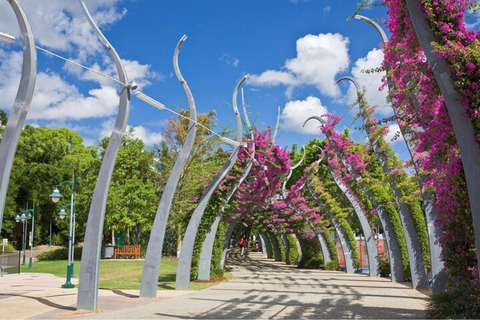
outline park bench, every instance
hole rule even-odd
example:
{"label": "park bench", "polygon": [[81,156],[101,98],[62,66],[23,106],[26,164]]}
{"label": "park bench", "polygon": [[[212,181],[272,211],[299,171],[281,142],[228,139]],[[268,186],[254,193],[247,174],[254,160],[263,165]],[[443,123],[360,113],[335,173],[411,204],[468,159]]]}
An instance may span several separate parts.
{"label": "park bench", "polygon": [[134,256],[136,260],[140,258],[140,252],[141,246],[139,245],[122,245],[115,248],[114,253],[114,259],[117,259],[117,256],[124,255]]}

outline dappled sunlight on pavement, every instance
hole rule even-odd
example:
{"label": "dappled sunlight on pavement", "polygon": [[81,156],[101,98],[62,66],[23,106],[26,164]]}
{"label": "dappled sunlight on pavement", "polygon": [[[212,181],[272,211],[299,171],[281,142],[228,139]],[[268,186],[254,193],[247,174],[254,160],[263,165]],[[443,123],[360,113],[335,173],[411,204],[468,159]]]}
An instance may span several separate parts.
{"label": "dappled sunlight on pavement", "polygon": [[76,289],[60,289],[63,279],[50,275],[26,274],[0,279],[2,290],[0,301],[1,318],[64,318],[122,318],[219,318],[223,319],[242,318],[423,318],[427,296],[402,284],[392,283],[389,279],[379,278],[371,278],[362,274],[346,274],[342,272],[300,269],[267,259],[261,253],[252,252],[242,258],[235,249],[229,255],[226,266],[233,275],[231,280],[201,291],[177,291],[161,290],[157,299],[148,299],[138,298],[138,290],[100,290],[99,311],[94,313],[75,311]]}
{"label": "dappled sunlight on pavement", "polygon": [[229,255],[227,266],[233,274],[233,278],[229,281],[201,291],[151,304],[138,308],[120,311],[113,314],[98,314],[93,317],[148,318],[152,317],[169,318],[218,318],[222,319],[241,318],[409,318],[423,318],[427,296],[404,285],[391,282],[387,279],[370,277],[360,274],[346,274],[341,272],[299,269],[263,257],[261,253],[253,252],[243,258],[235,252]]}

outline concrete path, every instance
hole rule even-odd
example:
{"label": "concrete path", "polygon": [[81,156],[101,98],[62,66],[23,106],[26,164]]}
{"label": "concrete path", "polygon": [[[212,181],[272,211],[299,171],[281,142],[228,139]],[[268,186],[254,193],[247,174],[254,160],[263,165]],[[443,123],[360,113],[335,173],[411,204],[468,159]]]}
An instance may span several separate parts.
{"label": "concrete path", "polygon": [[[222,319],[245,318],[423,318],[427,296],[404,285],[381,278],[370,278],[365,275],[316,270],[303,270],[264,258],[260,253],[250,253],[250,257],[231,256],[227,261],[233,275],[233,279],[202,291],[159,291],[159,298],[152,300],[138,298],[138,291],[132,290],[101,291],[99,304],[100,312],[90,313],[74,311],[76,289],[70,290],[58,288],[63,279],[45,275],[33,274],[19,275],[18,280],[23,277],[16,288],[13,284],[5,286],[4,280],[10,278],[9,282],[14,281],[12,276],[0,278],[0,319],[13,318],[87,318],[131,319],[152,318],[218,318]],[[30,291],[25,286],[26,282],[30,284],[43,291]]]}

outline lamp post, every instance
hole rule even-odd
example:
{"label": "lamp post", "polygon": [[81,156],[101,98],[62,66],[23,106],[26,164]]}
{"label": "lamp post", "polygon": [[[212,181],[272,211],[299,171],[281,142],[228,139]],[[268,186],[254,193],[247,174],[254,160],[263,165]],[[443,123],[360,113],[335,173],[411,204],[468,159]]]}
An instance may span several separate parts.
{"label": "lamp post", "polygon": [[25,241],[26,235],[25,237],[26,230],[27,224],[26,226],[27,220],[27,216],[25,212],[16,215],[15,220],[18,224],[21,220],[23,229],[22,234],[22,244],[23,260],[22,265],[25,265],[26,259],[26,239]]}
{"label": "lamp post", "polygon": [[[74,256],[75,236],[76,216],[76,206],[74,203],[73,208],[73,217],[71,221],[73,220],[72,233],[71,235],[72,239],[72,246],[71,257],[70,261],[71,263],[70,273],[70,277],[74,277],[74,271],[73,273],[74,267]],[[71,207],[70,203],[69,205],[62,206],[61,210],[58,214],[59,218],[63,220],[66,217],[67,213],[64,209]]]}
{"label": "lamp post", "polygon": [[[30,251],[29,264],[28,269],[32,269],[33,268],[32,263],[33,265],[33,249],[34,235],[35,215],[35,204],[32,209],[29,209],[24,212],[24,214],[27,214],[27,219],[32,219],[32,224],[29,244],[30,246]],[[24,255],[24,265],[25,263],[25,253]]]}
{"label": "lamp post", "polygon": [[[72,288],[76,287],[71,283],[71,278],[73,274],[73,255],[74,251],[73,246],[73,230],[74,208],[74,191],[75,193],[74,185],[74,181],[65,181],[58,185],[57,185],[50,196],[52,200],[56,203],[62,198],[62,195],[58,189],[64,185],[69,184],[71,188],[70,207],[71,211],[70,212],[69,235],[68,252],[68,261],[67,270],[66,283],[61,286],[64,288]],[[63,206],[58,216],[62,219],[65,219],[66,213]]]}

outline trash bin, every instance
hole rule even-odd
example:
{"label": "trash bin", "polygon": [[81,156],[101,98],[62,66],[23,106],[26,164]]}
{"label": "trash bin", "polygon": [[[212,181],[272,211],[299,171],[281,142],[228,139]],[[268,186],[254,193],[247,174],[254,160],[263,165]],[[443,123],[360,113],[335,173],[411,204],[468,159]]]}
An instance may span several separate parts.
{"label": "trash bin", "polygon": [[108,259],[112,259],[114,255],[114,246],[113,246],[110,244],[106,244],[105,248],[104,257],[104,258]]}

